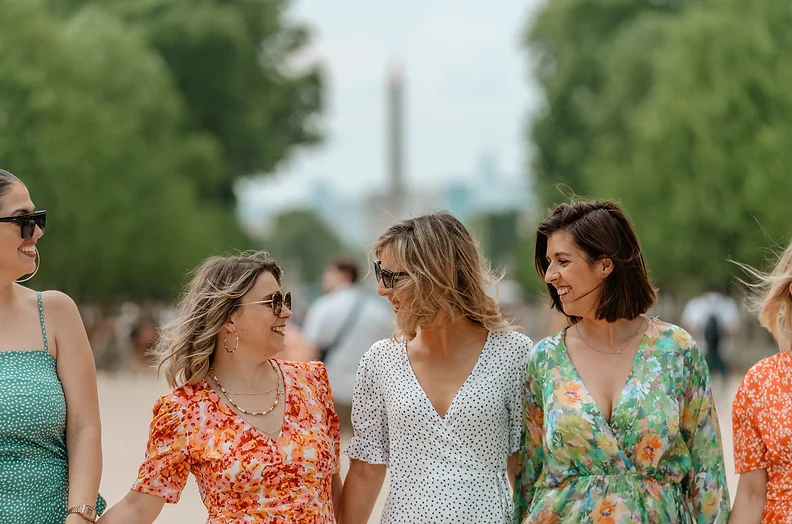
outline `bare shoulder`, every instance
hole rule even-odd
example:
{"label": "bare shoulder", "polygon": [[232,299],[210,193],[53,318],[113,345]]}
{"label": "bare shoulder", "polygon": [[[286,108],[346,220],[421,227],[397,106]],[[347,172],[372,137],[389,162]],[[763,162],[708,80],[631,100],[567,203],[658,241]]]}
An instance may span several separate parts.
{"label": "bare shoulder", "polygon": [[86,333],[79,310],[73,299],[63,292],[53,290],[42,292],[42,301],[45,322],[51,345],[54,340],[57,356],[65,351],[69,353],[80,352],[90,352],[90,348]]}
{"label": "bare shoulder", "polygon": [[79,311],[77,306],[73,299],[63,292],[55,290],[41,292],[42,298],[42,302],[46,318],[57,321],[68,320],[72,320],[76,317],[79,318]]}

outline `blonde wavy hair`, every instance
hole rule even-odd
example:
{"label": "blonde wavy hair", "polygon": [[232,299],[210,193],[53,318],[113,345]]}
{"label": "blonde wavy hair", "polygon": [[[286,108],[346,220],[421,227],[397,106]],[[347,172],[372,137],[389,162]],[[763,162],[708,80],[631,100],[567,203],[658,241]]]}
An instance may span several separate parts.
{"label": "blonde wavy hair", "polygon": [[278,262],[265,252],[246,252],[238,255],[211,257],[202,262],[187,285],[179,301],[175,316],[161,328],[159,341],[151,353],[156,359],[158,374],[163,373],[171,387],[179,387],[188,383],[197,383],[205,377],[211,365],[218,335],[244,295],[254,286],[259,275],[266,271],[270,272],[280,285],[282,278],[282,269]]}
{"label": "blonde wavy hair", "polygon": [[751,282],[742,281],[751,290],[747,299],[748,306],[758,317],[761,323],[773,336],[779,345],[779,349],[783,352],[792,350],[792,293],[789,288],[792,283],[792,242],[781,255],[771,272],[765,273],[745,264],[737,263],[749,275]]}
{"label": "blonde wavy hair", "polygon": [[483,256],[478,242],[459,220],[447,212],[437,212],[397,223],[388,229],[376,242],[372,251],[378,260],[383,250],[387,248],[389,256],[398,266],[399,271],[407,272],[409,276],[398,279],[394,291],[400,302],[396,317],[398,329],[394,334],[394,338],[414,339],[418,326],[432,323],[440,311],[446,311],[445,325],[449,325],[463,316],[472,322],[489,330],[509,329],[512,323],[504,319],[495,300],[486,294],[486,288],[497,283],[501,277],[493,275],[488,263]]}

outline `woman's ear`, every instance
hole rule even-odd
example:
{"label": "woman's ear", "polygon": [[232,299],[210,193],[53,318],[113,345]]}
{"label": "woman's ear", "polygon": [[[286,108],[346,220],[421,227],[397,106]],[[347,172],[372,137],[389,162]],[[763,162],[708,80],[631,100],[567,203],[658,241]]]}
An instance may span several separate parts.
{"label": "woman's ear", "polygon": [[608,277],[612,272],[614,268],[614,265],[611,258],[602,258],[597,263],[601,271],[603,278]]}
{"label": "woman's ear", "polygon": [[228,333],[236,333],[235,316],[236,312],[234,312],[227,320],[224,324],[223,327]]}

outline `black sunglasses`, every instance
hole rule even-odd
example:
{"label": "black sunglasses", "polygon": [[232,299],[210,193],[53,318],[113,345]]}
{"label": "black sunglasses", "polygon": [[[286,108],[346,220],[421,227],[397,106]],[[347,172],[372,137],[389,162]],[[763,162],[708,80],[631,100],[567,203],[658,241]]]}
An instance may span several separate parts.
{"label": "black sunglasses", "polygon": [[283,306],[290,310],[292,306],[292,297],[291,292],[286,292],[284,296],[280,291],[275,291],[270,299],[238,304],[238,306],[253,304],[270,304],[273,310],[273,314],[277,317],[280,317]]}
{"label": "black sunglasses", "polygon": [[0,217],[0,222],[12,222],[19,225],[22,239],[29,239],[33,237],[36,227],[44,231],[46,223],[46,210],[42,210],[31,213],[22,215],[4,217]]}
{"label": "black sunglasses", "polygon": [[393,289],[396,282],[397,277],[409,276],[409,274],[405,272],[396,272],[390,271],[381,267],[381,261],[376,260],[373,264],[376,280],[383,283],[386,288]]}

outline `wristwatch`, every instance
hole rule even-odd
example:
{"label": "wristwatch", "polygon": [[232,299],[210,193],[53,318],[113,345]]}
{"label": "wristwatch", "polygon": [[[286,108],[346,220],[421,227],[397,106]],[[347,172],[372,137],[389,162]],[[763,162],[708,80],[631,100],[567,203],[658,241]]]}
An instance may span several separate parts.
{"label": "wristwatch", "polygon": [[69,508],[67,514],[77,514],[89,522],[94,523],[97,518],[97,514],[95,508],[88,505],[84,504],[82,505]]}

